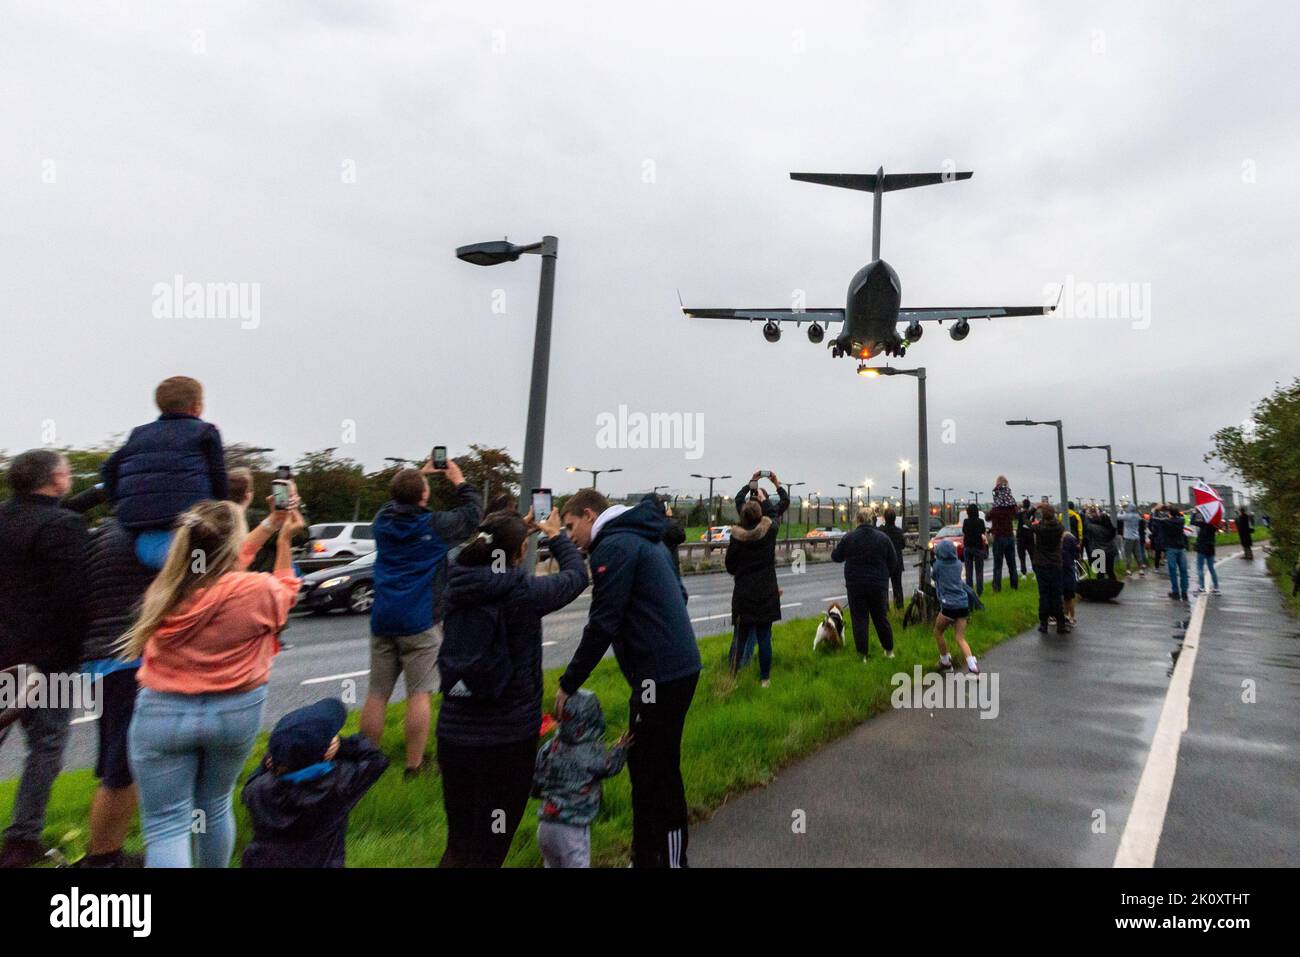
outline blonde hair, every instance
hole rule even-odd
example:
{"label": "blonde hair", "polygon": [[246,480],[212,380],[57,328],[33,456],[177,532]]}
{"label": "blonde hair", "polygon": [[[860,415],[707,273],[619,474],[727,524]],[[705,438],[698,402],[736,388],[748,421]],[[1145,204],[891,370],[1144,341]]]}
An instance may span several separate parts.
{"label": "blonde hair", "polygon": [[162,568],[145,593],[139,616],[134,625],[119,641],[119,654],[125,661],[137,658],[165,619],[174,612],[197,590],[208,586],[236,566],[240,548],[247,533],[247,524],[242,510],[234,503],[226,501],[202,501],[178,517],[171,544]]}
{"label": "blonde hair", "polygon": [[860,508],[856,514],[856,525],[874,524],[874,514],[869,508]]}

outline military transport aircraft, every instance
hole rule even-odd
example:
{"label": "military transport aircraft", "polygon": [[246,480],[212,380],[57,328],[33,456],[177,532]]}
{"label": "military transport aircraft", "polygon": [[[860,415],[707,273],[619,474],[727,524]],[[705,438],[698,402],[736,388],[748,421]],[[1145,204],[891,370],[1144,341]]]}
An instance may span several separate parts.
{"label": "military transport aircraft", "polygon": [[[802,181],[874,193],[872,260],[856,272],[849,284],[845,308],[689,308],[682,305],[683,312],[690,318],[764,320],[763,333],[769,343],[780,340],[782,322],[810,322],[807,335],[811,343],[821,343],[831,323],[844,323],[839,335],[829,343],[833,357],[850,356],[861,361],[882,354],[900,356],[923,335],[922,322],[954,320],[949,336],[956,341],[964,340],[970,332],[969,320],[1051,314],[1057,306],[933,307],[901,307],[901,283],[897,272],[880,257],[880,232],[882,199],[885,192],[972,178],[973,172],[884,174],[883,166],[874,174],[789,173],[792,180]],[[898,323],[907,323],[901,337],[898,331]]]}

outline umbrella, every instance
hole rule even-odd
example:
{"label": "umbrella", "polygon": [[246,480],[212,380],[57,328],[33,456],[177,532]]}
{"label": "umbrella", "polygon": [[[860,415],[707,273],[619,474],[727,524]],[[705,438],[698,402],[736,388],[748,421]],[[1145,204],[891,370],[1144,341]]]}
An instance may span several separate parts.
{"label": "umbrella", "polygon": [[1217,527],[1223,523],[1224,512],[1222,499],[1215,490],[1203,482],[1197,481],[1192,487],[1192,495],[1195,508],[1206,523]]}

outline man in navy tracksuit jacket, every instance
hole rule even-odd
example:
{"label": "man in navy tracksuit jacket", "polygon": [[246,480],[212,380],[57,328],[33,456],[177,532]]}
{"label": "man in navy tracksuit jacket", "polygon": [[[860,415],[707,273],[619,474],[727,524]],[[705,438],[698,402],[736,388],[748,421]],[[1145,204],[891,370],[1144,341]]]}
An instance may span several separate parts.
{"label": "man in navy tracksuit jacket", "polygon": [[480,494],[465,480],[457,464],[450,460],[444,473],[455,487],[457,506],[442,513],[428,509],[429,489],[425,475],[439,473],[427,462],[422,470],[402,469],[390,482],[391,501],[383,506],[372,523],[377,552],[373,568],[374,600],[371,611],[371,645],[369,687],[359,729],[378,747],[382,735],[386,708],[400,673],[405,675],[407,697],[406,732],[406,769],[409,775],[421,771],[430,725],[432,693],[437,690],[437,656],[441,640],[447,552],[472,534],[483,515]]}
{"label": "man in navy tracksuit jacket", "polygon": [[654,503],[644,500],[634,507],[612,506],[594,489],[583,489],[568,500],[563,511],[564,523],[575,543],[588,553],[593,587],[589,617],[580,644],[559,683],[555,713],[564,714],[564,701],[578,690],[610,647],[631,690],[628,726],[635,738],[628,754],[633,810],[633,865],[639,867],[686,867],[688,811],[680,768],[681,736],[702,663],[687,610],[685,592],[661,540],[668,520]]}

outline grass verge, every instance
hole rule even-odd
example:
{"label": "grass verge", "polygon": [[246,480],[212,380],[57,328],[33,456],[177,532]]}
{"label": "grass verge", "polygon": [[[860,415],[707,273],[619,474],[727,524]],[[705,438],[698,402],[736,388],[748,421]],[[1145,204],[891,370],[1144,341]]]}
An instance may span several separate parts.
{"label": "grass verge", "polygon": [[[684,729],[682,769],[693,820],[705,819],[734,795],[766,783],[778,771],[888,707],[892,674],[936,667],[937,653],[929,627],[902,628],[898,613],[893,613],[896,659],[885,661],[873,636],[873,655],[867,664],[851,651],[828,654],[811,651],[818,617],[780,622],[773,631],[774,659],[771,688],[759,687],[756,665],[733,681],[724,662],[731,634],[703,638],[698,642],[705,667]],[[382,745],[394,763],[351,814],[347,846],[348,864],[354,867],[422,867],[435,865],[444,849],[446,833],[440,779],[436,772],[410,782],[402,780],[402,723],[405,705],[399,702],[389,708]],[[89,769],[63,773],[56,783],[48,810],[46,839],[72,861],[85,852],[89,803],[96,783]],[[976,656],[1037,622],[1037,591],[1030,577],[1019,591],[984,592],[985,610],[972,616],[967,637]],[[621,866],[628,858],[631,834],[630,788],[626,772],[606,782],[602,812],[592,829],[592,866]],[[599,664],[586,686],[602,700],[612,741],[626,726],[628,689],[612,658]],[[508,866],[539,866],[540,856],[536,846],[536,802],[531,800],[507,862]],[[250,826],[236,789],[237,855],[250,837]],[[0,782],[0,820],[10,818],[16,781]],[[551,706],[561,668],[546,672],[546,705]],[[263,733],[245,769],[245,777],[265,750]],[[128,839],[127,850],[138,852],[143,847],[137,824]],[[358,714],[351,713],[344,733],[355,733]]]}

